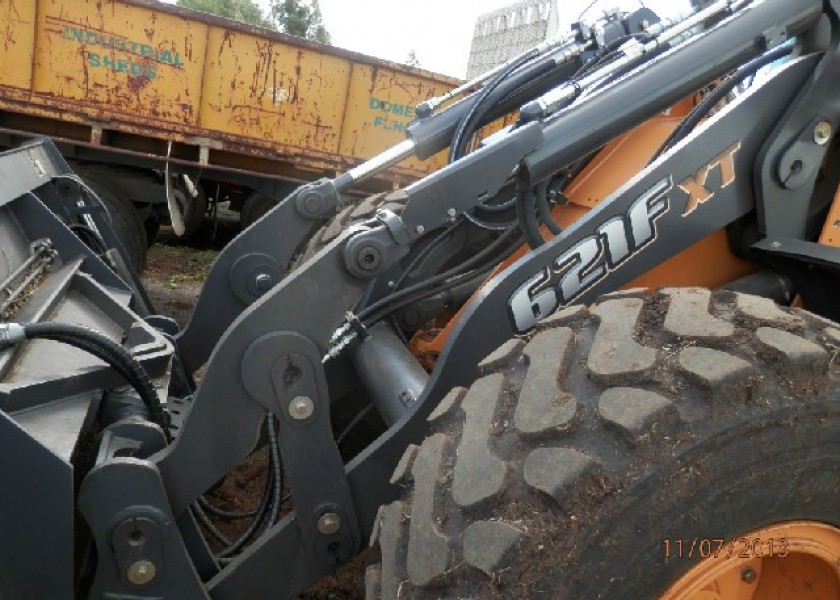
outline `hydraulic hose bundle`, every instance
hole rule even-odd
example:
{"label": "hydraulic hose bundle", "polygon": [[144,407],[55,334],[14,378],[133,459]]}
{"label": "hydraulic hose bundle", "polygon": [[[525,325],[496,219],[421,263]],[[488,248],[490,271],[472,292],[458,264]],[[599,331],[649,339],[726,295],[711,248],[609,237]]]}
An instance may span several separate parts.
{"label": "hydraulic hose bundle", "polygon": [[14,345],[26,340],[43,339],[55,341],[69,345],[84,351],[104,361],[124,378],[136,391],[149,412],[149,419],[161,427],[168,440],[172,440],[168,416],[161,404],[152,381],[142,364],[125,348],[97,331],[76,325],[60,323],[1,323],[0,328],[0,348],[9,345]]}

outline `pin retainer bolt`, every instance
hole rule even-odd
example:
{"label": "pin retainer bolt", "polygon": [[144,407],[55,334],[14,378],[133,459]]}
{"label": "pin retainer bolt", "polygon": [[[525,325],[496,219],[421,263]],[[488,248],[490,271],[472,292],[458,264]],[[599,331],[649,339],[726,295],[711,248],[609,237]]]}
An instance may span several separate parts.
{"label": "pin retainer bolt", "polygon": [[147,560],[139,560],[132,563],[128,568],[126,573],[126,577],[132,584],[140,586],[145,585],[153,581],[156,575],[156,569],[155,564]]}
{"label": "pin retainer bolt", "polygon": [[326,512],[320,516],[317,522],[317,530],[323,535],[331,535],[337,533],[341,527],[341,518],[337,513],[331,512]]}
{"label": "pin retainer bolt", "polygon": [[290,402],[288,410],[291,418],[295,420],[305,420],[312,416],[314,412],[314,403],[312,399],[307,396],[297,396]]}
{"label": "pin retainer bolt", "polygon": [[833,128],[830,122],[826,121],[821,121],[815,126],[814,133],[814,142],[821,146],[827,145],[833,134]]}

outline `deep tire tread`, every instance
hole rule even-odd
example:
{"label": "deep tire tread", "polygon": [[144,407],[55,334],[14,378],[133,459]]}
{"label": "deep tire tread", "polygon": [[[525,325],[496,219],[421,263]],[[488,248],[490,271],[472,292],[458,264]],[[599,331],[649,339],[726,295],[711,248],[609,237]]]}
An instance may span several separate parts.
{"label": "deep tire tread", "polygon": [[[393,523],[400,522],[402,539],[410,550],[410,525],[416,489],[439,489],[435,505],[438,533],[452,542],[447,566],[437,578],[412,582],[403,562],[384,544],[379,544],[390,571],[401,570],[400,599],[544,597],[535,592],[545,576],[540,565],[588,560],[576,546],[577,536],[587,536],[585,525],[612,518],[633,501],[633,489],[666,476],[663,471],[673,467],[674,457],[688,455],[709,439],[722,439],[746,422],[789,418],[803,408],[840,412],[839,384],[829,376],[829,367],[840,346],[840,327],[812,315],[723,292],[669,289],[658,294],[605,297],[590,309],[577,307],[552,318],[527,340],[517,340],[488,355],[480,370],[482,376],[465,393],[457,391],[444,410],[436,411],[431,423],[443,452],[438,472],[400,482],[405,485],[401,500],[387,507]],[[474,565],[465,559],[463,544],[465,530],[480,522],[493,522],[519,531],[515,551],[500,551],[498,560]],[[554,399],[552,410],[543,407],[548,426],[537,435],[517,430],[516,413],[534,397],[521,395],[535,376]],[[562,341],[564,328],[572,338],[568,367],[545,360],[547,336]],[[795,347],[795,352],[767,351],[758,336],[762,327]],[[578,598],[584,583],[567,581],[552,579],[556,598]],[[580,405],[571,421],[551,423],[551,414],[571,399]],[[803,369],[799,361],[820,356]],[[482,567],[492,563],[493,573]]]}

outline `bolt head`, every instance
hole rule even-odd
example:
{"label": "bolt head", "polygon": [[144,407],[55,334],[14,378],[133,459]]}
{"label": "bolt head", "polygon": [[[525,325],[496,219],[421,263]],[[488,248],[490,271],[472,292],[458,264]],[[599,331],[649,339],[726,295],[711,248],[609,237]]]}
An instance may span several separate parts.
{"label": "bolt head", "polygon": [[273,283],[273,278],[270,274],[264,273],[259,273],[255,278],[255,285],[258,290],[262,292],[268,291],[272,287]]}
{"label": "bolt head", "polygon": [[829,143],[833,134],[833,129],[832,124],[826,121],[822,121],[815,126],[814,133],[814,140],[818,145],[823,146]]}
{"label": "bolt head", "polygon": [[305,420],[312,416],[314,412],[314,403],[312,399],[306,396],[298,396],[293,398],[289,405],[289,415],[296,420]]}
{"label": "bolt head", "polygon": [[338,514],[331,512],[327,512],[320,516],[317,522],[317,528],[319,532],[324,535],[332,535],[339,531],[341,524],[341,518]]}
{"label": "bolt head", "polygon": [[449,217],[453,218],[457,216],[457,211],[453,208],[451,208],[447,210],[447,213]]}
{"label": "bolt head", "polygon": [[380,267],[383,259],[382,252],[377,247],[370,245],[372,246],[366,246],[360,249],[357,255],[357,261],[359,268],[365,271],[374,271]]}
{"label": "bolt head", "polygon": [[311,215],[316,215],[320,211],[322,206],[322,202],[320,196],[314,193],[309,193],[304,196],[303,201],[304,208],[305,212]]}
{"label": "bolt head", "polygon": [[742,581],[750,584],[754,583],[757,579],[757,574],[752,567],[745,567],[741,572],[740,576]]}
{"label": "bolt head", "polygon": [[128,568],[126,573],[126,577],[132,584],[140,586],[145,585],[153,581],[156,575],[156,568],[154,564],[147,560],[140,560],[131,564]]}
{"label": "bolt head", "polygon": [[417,234],[418,235],[423,235],[425,232],[425,227],[421,225],[418,225],[415,230],[415,231]]}

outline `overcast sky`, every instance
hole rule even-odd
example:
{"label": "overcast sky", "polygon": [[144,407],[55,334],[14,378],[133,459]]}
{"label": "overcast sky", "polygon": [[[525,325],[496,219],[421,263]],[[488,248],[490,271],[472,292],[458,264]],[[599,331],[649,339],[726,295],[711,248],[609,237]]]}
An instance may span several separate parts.
{"label": "overcast sky", "polygon": [[[418,2],[391,2],[379,0],[320,0],[324,23],[331,36],[334,45],[396,62],[404,62],[413,49],[423,68],[457,77],[465,75],[471,39],[476,20],[480,15],[514,3],[516,0],[425,0]],[[631,10],[643,4],[663,14],[685,11],[689,5],[689,0],[599,0],[586,16],[594,17],[604,10],[618,6]],[[573,22],[592,0],[557,0],[561,29],[567,30],[562,24]],[[266,11],[271,0],[258,0]]]}
{"label": "overcast sky", "polygon": [[[410,51],[414,50],[423,68],[458,77],[465,75],[470,46],[476,19],[482,14],[513,4],[515,0],[426,0],[419,2],[383,2],[379,0],[320,0],[325,25],[332,36],[333,43],[338,46],[398,62],[404,62]],[[561,29],[566,30],[570,24],[592,0],[557,0]],[[689,4],[688,0],[643,0],[646,6],[668,13],[686,10]],[[602,0],[588,13],[587,17],[596,17],[600,11],[618,6],[633,8],[640,6],[639,0]],[[260,0],[266,7],[269,0]]]}

